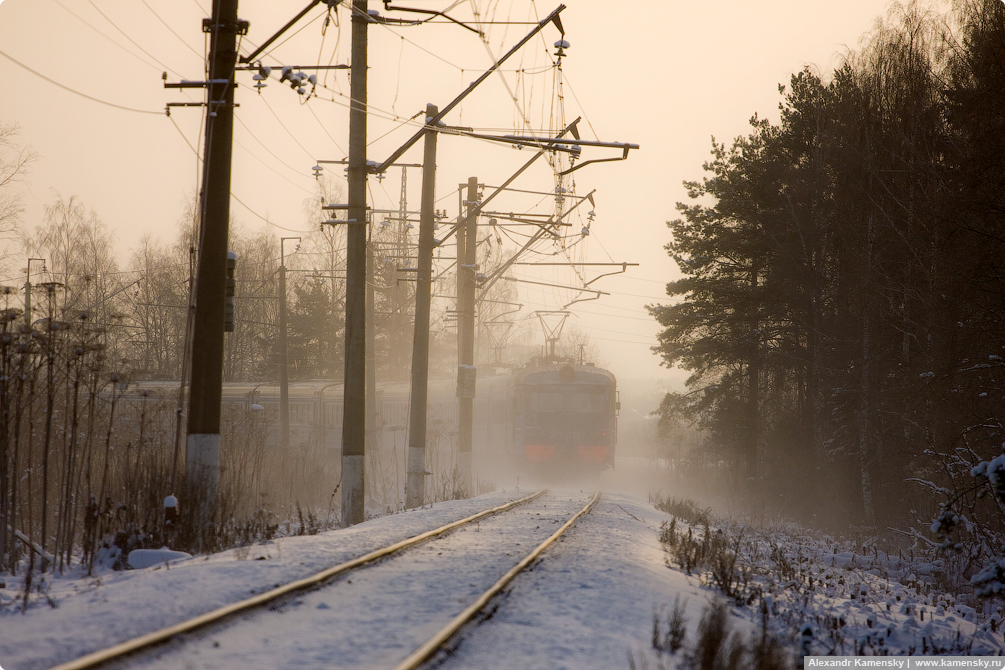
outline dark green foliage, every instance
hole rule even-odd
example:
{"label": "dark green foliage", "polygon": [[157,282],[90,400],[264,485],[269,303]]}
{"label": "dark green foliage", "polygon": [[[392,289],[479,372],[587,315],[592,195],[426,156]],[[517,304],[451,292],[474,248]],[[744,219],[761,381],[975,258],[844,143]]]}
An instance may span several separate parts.
{"label": "dark green foliage", "polygon": [[[1005,4],[990,0],[969,0],[944,21],[909,4],[873,32],[863,48],[826,79],[807,69],[793,76],[783,93],[779,124],[753,117],[750,134],[727,145],[714,142],[704,179],[686,183],[691,202],[678,204],[681,218],[668,223],[673,238],[666,248],[684,276],[667,285],[675,303],[649,307],[663,328],[656,349],[665,363],[689,369],[688,392],[668,394],[659,411],[664,432],[685,421],[706,431],[704,473],[722,477],[759,510],[795,512],[807,520],[827,513],[836,521],[878,526],[916,523],[910,510],[936,511],[911,478],[944,483],[962,477],[977,461],[996,455],[1005,437],[1005,386],[1000,382],[1005,361],[1005,233]],[[972,493],[960,500],[977,504]]]}
{"label": "dark green foliage", "polygon": [[314,276],[294,283],[288,317],[289,347],[289,374],[291,380],[324,379],[336,379],[341,377],[343,372],[343,344],[344,318],[341,302],[331,294],[333,282],[328,278]]}

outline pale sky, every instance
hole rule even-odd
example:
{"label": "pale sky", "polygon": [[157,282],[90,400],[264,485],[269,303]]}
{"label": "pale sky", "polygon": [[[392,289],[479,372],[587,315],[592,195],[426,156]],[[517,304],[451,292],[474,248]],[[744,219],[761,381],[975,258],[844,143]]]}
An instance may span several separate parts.
{"label": "pale sky", "polygon": [[[687,199],[681,181],[700,178],[714,135],[720,142],[748,132],[747,120],[755,113],[777,120],[778,86],[807,64],[828,73],[890,7],[886,0],[794,0],[685,2],[570,0],[560,16],[571,46],[563,60],[565,122],[583,115],[582,137],[639,144],[626,161],[590,165],[574,173],[577,194],[597,190],[591,236],[574,249],[577,260],[640,263],[626,274],[601,279],[590,286],[611,294],[575,306],[568,324],[586,332],[600,349],[604,363],[619,377],[681,378],[662,368],[651,350],[658,328],[643,305],[666,300],[664,284],[675,277],[675,267],[662,248],[670,238],[665,222],[676,217],[675,202]],[[63,197],[76,196],[117,234],[122,265],[143,234],[173,241],[186,202],[197,189],[196,149],[201,152],[202,108],[174,108],[170,119],[163,114],[167,102],[202,101],[202,92],[162,88],[161,73],[166,70],[169,82],[204,79],[202,19],[209,16],[209,0],[0,0],[0,53],[0,122],[18,121],[22,140],[40,153],[24,191],[26,228],[35,227],[57,190]],[[239,73],[232,192],[232,216],[247,230],[275,224],[276,235],[295,235],[307,229],[301,209],[316,187],[311,168],[318,159],[341,159],[347,154],[347,72],[319,73],[318,97],[307,102],[274,77],[260,95],[252,88],[252,72]],[[381,162],[417,130],[402,123],[430,102],[444,106],[532,28],[528,25],[489,25],[487,46],[473,33],[450,24],[370,28],[368,159]],[[541,130],[561,125],[550,55],[559,32],[551,25],[503,66],[508,87],[494,75],[447,117],[446,123],[507,132],[524,117]],[[457,137],[440,137],[437,176],[437,207],[457,216],[457,185],[476,175],[483,184],[499,185],[527,160],[531,153]],[[267,65],[349,63],[350,29],[345,7],[322,34],[324,9],[316,6],[263,60]],[[446,9],[459,20],[471,21],[473,8],[485,19],[537,22],[558,6],[558,2],[511,0],[451,3],[447,0],[400,0],[400,6]],[[268,38],[308,3],[242,0],[238,14],[251,23],[242,53]],[[375,208],[397,208],[401,172],[392,168],[383,182],[369,179]],[[557,309],[565,295],[521,285],[524,316],[536,309]],[[556,186],[550,168],[541,163],[512,185],[527,190],[550,191]],[[519,268],[518,275],[567,285],[576,280],[568,271]],[[492,203],[496,210],[526,212],[540,199],[506,195]],[[418,209],[420,172],[409,171],[409,209]],[[583,159],[613,157],[611,150],[585,149]],[[416,16],[388,11],[373,0],[369,6],[392,18]],[[421,142],[401,160],[421,162]],[[576,231],[585,223],[586,205],[573,221]],[[0,277],[3,284],[21,284],[23,276]]]}

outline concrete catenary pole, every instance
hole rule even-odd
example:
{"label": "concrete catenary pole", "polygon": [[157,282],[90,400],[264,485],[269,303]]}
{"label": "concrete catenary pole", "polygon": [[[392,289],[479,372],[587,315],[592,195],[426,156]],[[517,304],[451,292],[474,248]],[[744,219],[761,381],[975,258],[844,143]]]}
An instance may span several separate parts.
{"label": "concrete catenary pole", "polygon": [[435,197],[435,170],[437,134],[434,124],[438,111],[435,105],[427,103],[422,176],[415,310],[412,359],[411,366],[411,399],[409,415],[406,492],[406,508],[420,507],[424,502],[426,421],[427,415],[429,331],[432,272],[433,232]]}
{"label": "concrete catenary pole", "polygon": [[214,517],[219,470],[220,432],[224,342],[225,302],[231,171],[234,97],[234,74],[237,57],[237,34],[246,32],[247,23],[238,21],[238,0],[214,0],[212,17],[203,26],[210,36],[210,44],[204,172],[200,200],[200,230],[191,367],[191,386],[187,421],[186,483],[192,505],[198,510],[198,524],[210,523]]}
{"label": "concrete catenary pole", "polygon": [[279,273],[279,308],[280,352],[279,371],[280,393],[280,416],[281,446],[288,447],[289,443],[290,420],[289,413],[289,385],[288,362],[287,318],[286,271],[285,265],[281,265]]}
{"label": "concrete catenary pole", "polygon": [[375,325],[375,283],[374,252],[372,243],[367,243],[366,258],[366,281],[367,285],[366,298],[366,433],[366,450],[377,449],[378,414],[376,384],[376,348]]}
{"label": "concrete catenary pole", "polygon": [[342,446],[342,523],[347,526],[364,521],[365,481],[366,400],[366,340],[365,336],[366,306],[366,180],[367,30],[370,19],[366,0],[352,0],[352,11],[349,132],[346,288],[345,362]]}
{"label": "concrete catenary pole", "polygon": [[281,264],[279,270],[279,330],[280,352],[279,370],[280,392],[280,416],[281,446],[289,447],[290,437],[289,392],[289,363],[288,340],[287,299],[285,255],[284,246],[285,240],[295,240],[300,241],[301,237],[283,237],[280,239],[281,245]]}
{"label": "concrete catenary pole", "polygon": [[24,285],[25,296],[24,301],[24,311],[25,325],[29,331],[32,325],[31,316],[31,294],[32,286],[30,278],[31,265],[32,261],[42,261],[42,271],[46,273],[46,264],[44,259],[38,258],[29,258],[27,263],[26,282]]}
{"label": "concrete catenary pole", "polygon": [[478,193],[478,178],[472,177],[468,180],[464,221],[457,233],[458,335],[459,357],[457,390],[459,415],[458,424],[458,490],[468,496],[475,494],[472,485],[473,404],[475,395],[476,371],[474,364],[475,296],[475,285],[477,273],[476,260],[476,210]]}

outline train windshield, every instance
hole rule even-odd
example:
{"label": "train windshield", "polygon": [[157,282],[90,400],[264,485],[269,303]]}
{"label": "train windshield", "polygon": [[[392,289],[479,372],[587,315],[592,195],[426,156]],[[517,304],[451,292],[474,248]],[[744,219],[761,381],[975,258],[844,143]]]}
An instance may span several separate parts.
{"label": "train windshield", "polygon": [[597,386],[570,387],[566,386],[547,386],[543,385],[536,387],[531,391],[529,401],[529,410],[537,412],[604,412],[606,405],[606,394],[604,388]]}
{"label": "train windshield", "polygon": [[576,412],[602,412],[605,408],[605,399],[606,395],[603,388],[599,387],[584,387],[586,388],[576,389],[568,394],[569,411]]}
{"label": "train windshield", "polygon": [[559,387],[540,386],[533,389],[530,394],[530,410],[540,412],[557,412],[564,411],[564,406],[563,389]]}

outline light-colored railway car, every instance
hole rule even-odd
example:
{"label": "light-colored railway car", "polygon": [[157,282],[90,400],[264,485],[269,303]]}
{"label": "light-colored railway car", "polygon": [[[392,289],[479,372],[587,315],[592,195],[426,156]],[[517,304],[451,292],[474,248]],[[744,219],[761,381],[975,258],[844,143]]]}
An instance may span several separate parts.
{"label": "light-colored railway car", "polygon": [[[613,467],[617,437],[618,398],[616,380],[612,372],[590,365],[536,362],[516,372],[479,378],[475,397],[472,448],[477,463],[503,463],[522,469],[552,465],[558,467],[578,465],[594,469]],[[343,384],[318,381],[289,384],[290,443],[312,442],[336,451],[342,447]],[[275,384],[227,384],[223,386],[222,401],[225,420],[254,420],[265,435],[266,444],[275,446],[280,444],[279,415],[280,388]],[[410,386],[407,382],[379,383],[370,442],[382,453],[402,454],[407,442]],[[427,444],[448,450],[457,449],[458,411],[455,380],[430,380],[428,388],[427,421]],[[164,382],[131,383],[124,396],[134,407],[144,392],[169,403],[177,396],[178,383]]]}

